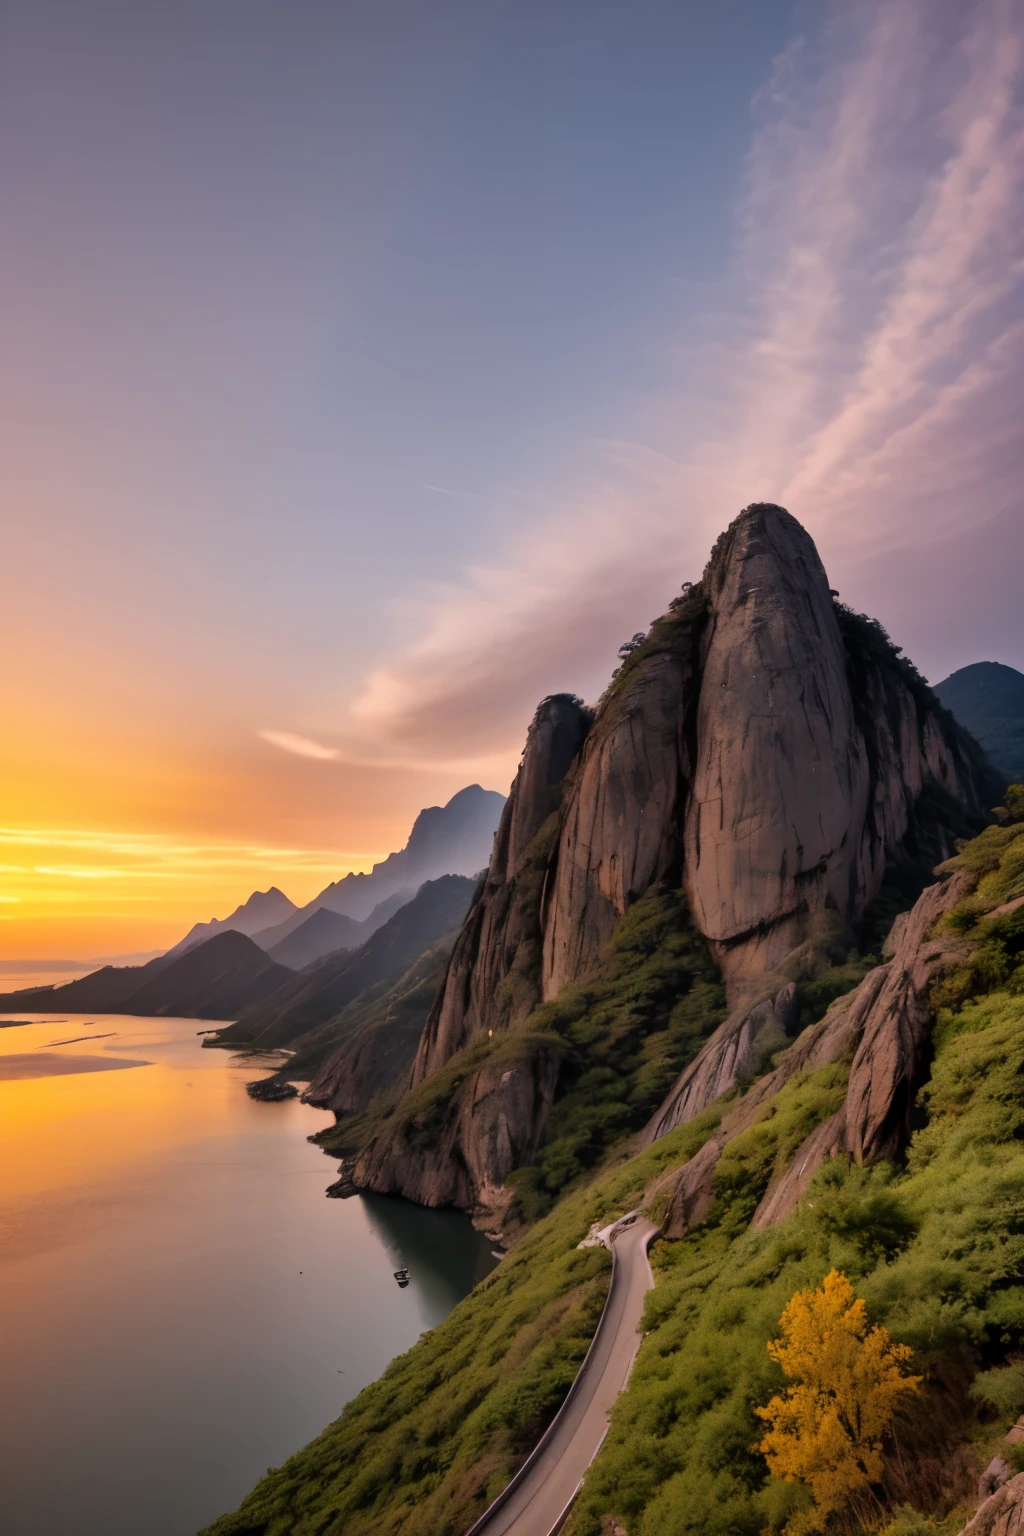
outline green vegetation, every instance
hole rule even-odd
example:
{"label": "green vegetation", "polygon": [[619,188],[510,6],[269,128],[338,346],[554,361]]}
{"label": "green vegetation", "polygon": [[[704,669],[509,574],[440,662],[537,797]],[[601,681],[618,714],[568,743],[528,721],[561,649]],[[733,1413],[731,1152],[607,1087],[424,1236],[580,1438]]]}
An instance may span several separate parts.
{"label": "green vegetation", "polygon": [[654,620],[646,636],[640,631],[619,649],[620,664],[615,670],[600,702],[604,703],[623,694],[634,675],[644,662],[660,654],[681,655],[685,664],[693,661],[699,636],[707,619],[708,603],[704,584],[686,582],[681,594],[672,600],[666,613]]}
{"label": "green vegetation", "polygon": [[379,1032],[393,1055],[397,1044],[405,1050],[393,1064],[395,1078],[411,1063],[424,1024],[444,975],[452,944],[450,938],[424,951],[396,981],[381,980],[366,989],[325,1024],[301,1038],[287,1066],[287,1073],[296,1078],[304,1072],[312,1073],[343,1044],[366,1038],[369,1032]]}
{"label": "green vegetation", "polygon": [[506,1483],[555,1413],[584,1356],[605,1300],[611,1261],[605,1248],[576,1249],[593,1222],[605,1222],[636,1204],[652,1180],[696,1151],[718,1121],[708,1114],[559,1204],[452,1313],[347,1406],[339,1419],[307,1447],[265,1478],[237,1511],[209,1527],[209,1536],[460,1536]]}
{"label": "green vegetation", "polygon": [[609,1149],[646,1123],[682,1069],[726,1015],[724,989],[703,940],[691,928],[682,893],[655,889],[631,907],[617,926],[600,967],[584,983],[565,989],[556,1000],[534,1010],[526,1029],[558,1043],[560,1064],[558,1092],[535,1163],[511,1175],[524,1216],[532,1220],[547,1210],[556,1195],[601,1161]]}

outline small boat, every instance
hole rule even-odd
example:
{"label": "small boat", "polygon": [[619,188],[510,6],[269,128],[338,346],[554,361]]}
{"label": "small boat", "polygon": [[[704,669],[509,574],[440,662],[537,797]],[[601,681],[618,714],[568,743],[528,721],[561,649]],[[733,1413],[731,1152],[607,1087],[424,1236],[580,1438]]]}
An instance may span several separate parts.
{"label": "small boat", "polygon": [[411,1276],[408,1268],[402,1268],[394,1272],[394,1276],[400,1288],[405,1288],[409,1284]]}

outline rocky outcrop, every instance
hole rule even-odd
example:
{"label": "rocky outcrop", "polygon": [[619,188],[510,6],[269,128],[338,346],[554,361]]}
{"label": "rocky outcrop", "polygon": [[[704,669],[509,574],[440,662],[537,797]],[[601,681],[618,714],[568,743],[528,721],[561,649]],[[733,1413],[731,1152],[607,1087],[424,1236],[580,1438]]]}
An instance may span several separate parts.
{"label": "rocky outcrop", "polygon": [[981,1504],[976,1514],[961,1532],[961,1536],[1024,1536],[1024,1474],[1019,1474],[1005,1482]]}
{"label": "rocky outcrop", "polygon": [[933,933],[936,923],[970,889],[971,876],[959,872],[925,891],[910,913],[897,920],[891,958],[871,972],[856,989],[833,1005],[823,1020],[803,1033],[784,1055],[775,1069],[759,1080],[727,1115],[700,1154],[682,1169],[673,1191],[665,1234],[675,1237],[706,1215],[711,1203],[715,1168],[724,1146],[755,1124],[772,1098],[795,1076],[853,1056],[845,1101],[838,1111],[810,1133],[781,1176],[766,1192],[754,1214],[753,1225],[762,1229],[783,1221],[795,1208],[818,1168],[841,1152],[864,1164],[898,1153],[909,1137],[911,1105],[925,1075],[925,1054],[931,1019],[927,996],[934,978],[960,947],[956,938],[947,932]]}
{"label": "rocky outcrop", "polygon": [[578,700],[568,695],[554,695],[541,702],[529,729],[521,764],[502,813],[487,874],[456,942],[442,989],[426,1023],[413,1068],[412,1081],[415,1086],[440,1069],[464,1044],[487,1033],[511,1029],[528,1014],[540,996],[541,896],[564,780],[585,739],[591,717]]}
{"label": "rocky outcrop", "polygon": [[[654,885],[685,890],[696,927],[710,943],[726,982],[732,1013],[678,1082],[649,1132],[662,1135],[750,1076],[793,1029],[791,982],[825,930],[842,949],[852,943],[889,866],[909,858],[925,870],[952,851],[954,837],[980,825],[995,787],[983,758],[878,626],[836,604],[813,542],[796,520],[779,507],[759,503],[746,509],[719,540],[700,583],[688,586],[625,661],[589,724],[575,700],[546,700],[533,725],[520,773],[503,817],[486,881],[457,942],[441,996],[427,1023],[412,1075],[416,1092],[467,1046],[515,1032],[534,1008],[594,971],[620,918]],[[875,1156],[897,1130],[903,1078],[888,1102],[862,1105],[866,1141],[854,1155]],[[477,1161],[474,1147],[448,1135],[465,1106],[452,1103],[444,1141],[465,1168]],[[400,1182],[414,1200],[434,1185],[409,1172]],[[374,1188],[388,1182],[384,1141],[375,1150]],[[525,1127],[509,1126],[503,1145],[528,1145]]]}
{"label": "rocky outcrop", "polygon": [[733,979],[772,971],[803,938],[806,914],[830,906],[854,919],[882,878],[863,855],[869,800],[867,748],[857,724],[847,679],[846,656],[827,578],[812,541],[796,520],[776,509],[761,509],[735,522],[717,548],[705,577],[710,614],[703,642],[694,781],[686,812],[686,884],[699,928],[714,942],[726,975]]}
{"label": "rocky outcrop", "polygon": [[558,1059],[540,1049],[520,1056],[495,1055],[467,1078],[453,1085],[451,1094],[442,1105],[434,1101],[419,1106],[413,1094],[404,1110],[358,1155],[353,1179],[360,1189],[408,1196],[427,1206],[453,1205],[480,1213],[508,1203],[503,1187],[509,1173],[532,1156],[554,1097],[558,1073]]}
{"label": "rocky outcrop", "polygon": [[692,622],[668,620],[603,703],[570,781],[542,915],[544,932],[543,995],[546,1000],[593,967],[627,907],[655,883],[680,874],[682,865],[682,824],[690,766],[685,722],[697,696],[696,635],[703,613],[698,600]]}
{"label": "rocky outcrop", "polygon": [[[755,508],[734,523],[716,549],[704,578],[710,612],[701,647],[701,681],[694,780],[686,815],[685,883],[700,930],[711,940],[734,996],[775,968],[808,936],[815,914],[833,910],[855,929],[909,831],[922,791],[928,782],[976,814],[984,811],[983,764],[914,679],[882,646],[872,653],[856,623],[837,608],[813,543],[797,521],[777,508]],[[951,836],[936,846],[933,862],[953,851]]]}
{"label": "rocky outcrop", "polygon": [[742,1008],[719,1027],[683,1073],[645,1132],[644,1142],[648,1143],[694,1118],[718,1098],[755,1072],[759,1064],[774,1051],[781,1049],[795,1030],[798,1014],[796,984],[789,981],[776,993],[747,1008]]}

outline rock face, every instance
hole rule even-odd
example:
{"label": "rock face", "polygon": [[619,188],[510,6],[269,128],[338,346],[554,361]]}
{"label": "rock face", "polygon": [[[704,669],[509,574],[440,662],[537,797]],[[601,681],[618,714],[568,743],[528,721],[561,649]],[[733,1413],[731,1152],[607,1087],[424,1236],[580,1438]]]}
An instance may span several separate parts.
{"label": "rock face", "polygon": [[[418,1091],[468,1045],[514,1032],[535,1005],[588,976],[629,906],[656,884],[686,891],[695,926],[711,945],[726,982],[732,1014],[682,1076],[650,1130],[660,1135],[748,1076],[792,1029],[792,982],[800,956],[824,929],[852,943],[889,866],[908,859],[927,869],[953,851],[954,838],[979,826],[999,789],[976,744],[954,722],[878,626],[835,603],[812,539],[782,508],[760,503],[745,510],[718,541],[700,583],[686,588],[618,672],[592,720],[568,697],[544,701],[531,729],[522,766],[503,816],[487,878],[455,947],[442,993],[428,1020],[411,1079]],[[527,1095],[531,1119],[488,1134],[494,1157],[480,1157],[463,1083],[441,1141],[462,1170],[486,1165],[488,1182],[501,1181],[543,1131],[538,1116],[549,1091],[546,1065]],[[431,1200],[444,1181],[440,1171],[421,1176],[396,1124],[394,1146],[382,1129],[360,1169],[371,1187]],[[901,1089],[894,1087],[891,1105],[866,1105],[864,1156],[886,1141]],[[459,1202],[473,1199],[474,1178],[461,1174]]]}
{"label": "rock face", "polygon": [[[702,663],[694,779],[685,817],[686,884],[698,926],[714,944],[728,978],[769,972],[804,938],[807,914],[830,906],[855,920],[881,880],[886,850],[876,838],[873,861],[868,850],[869,770],[866,744],[855,720],[844,646],[827,578],[812,541],[796,520],[776,509],[761,509],[733,523],[713,557],[705,578],[710,614],[701,647]],[[893,828],[896,842],[907,827]]]}
{"label": "rock face", "polygon": [[974,1517],[963,1529],[960,1536],[1024,1536],[1024,1474],[1019,1474],[1005,1482],[982,1503]]}
{"label": "rock face", "polygon": [[405,1120],[396,1134],[375,1140],[358,1157],[353,1178],[358,1188],[405,1195],[415,1189],[417,1202],[430,1206],[453,1205],[466,1209],[494,1208],[506,1203],[500,1190],[509,1171],[531,1155],[556,1091],[558,1062],[539,1054],[527,1060],[494,1059],[487,1061],[453,1100],[454,1113],[438,1122]]}
{"label": "rock face", "polygon": [[530,727],[520,768],[502,813],[485,882],[476,897],[455,946],[444,985],[428,1019],[413,1068],[413,1085],[434,1074],[461,1046],[491,1030],[507,1030],[525,1018],[539,997],[535,976],[541,941],[539,916],[541,887],[551,846],[541,833],[558,809],[565,777],[585,738],[591,717],[576,698],[559,694],[543,700]]}
{"label": "rock face", "polygon": [[[952,935],[930,936],[939,918],[959,901],[972,884],[970,875],[958,873],[926,889],[911,911],[896,922],[893,957],[869,973],[857,989],[834,1004],[823,1020],[804,1032],[784,1055],[776,1069],[758,1081],[726,1116],[716,1133],[681,1171],[673,1192],[665,1235],[677,1236],[706,1215],[711,1203],[715,1168],[724,1146],[756,1122],[768,1101],[796,1075],[854,1056],[843,1107],[808,1135],[777,1183],[770,1187],[754,1214],[753,1225],[760,1229],[780,1223],[793,1211],[819,1166],[840,1152],[868,1164],[898,1152],[908,1139],[911,1106],[924,1076],[926,1043],[930,1026],[927,991],[941,968],[958,948]],[[693,1117],[711,1098],[673,1119],[668,1104],[654,1123],[666,1130]]]}
{"label": "rock face", "polygon": [[569,785],[543,908],[543,995],[546,1000],[594,966],[618,919],[655,882],[681,872],[683,810],[689,769],[689,752],[683,728],[688,707],[696,701],[697,679],[693,629],[686,624],[666,626],[666,632],[612,692],[598,713]]}
{"label": "rock face", "polygon": [[724,1022],[681,1075],[671,1093],[648,1127],[644,1140],[650,1142],[692,1119],[753,1071],[765,1056],[782,1047],[797,1022],[796,985],[790,981],[774,996],[739,1011]]}

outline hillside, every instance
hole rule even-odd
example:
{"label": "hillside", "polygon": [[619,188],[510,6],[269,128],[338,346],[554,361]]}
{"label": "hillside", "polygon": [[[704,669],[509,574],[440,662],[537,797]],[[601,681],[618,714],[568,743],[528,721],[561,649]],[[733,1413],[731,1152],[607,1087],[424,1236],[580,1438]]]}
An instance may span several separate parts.
{"label": "hillside", "polygon": [[342,949],[354,949],[368,937],[363,925],[322,907],[313,913],[291,933],[266,951],[271,959],[297,970],[302,970],[324,956]]}
{"label": "hillside", "polygon": [[376,1101],[407,1076],[428,1014],[442,982],[451,950],[450,939],[428,948],[392,985],[379,984],[366,990],[331,1019],[325,1029],[305,1036],[289,1066],[289,1075],[300,1075],[315,1067],[316,1071],[303,1098],[310,1103],[333,1111],[341,1122],[374,1107]]}
{"label": "hillside", "polygon": [[224,1019],[232,1019],[244,1008],[269,996],[295,975],[291,970],[272,961],[251,939],[230,929],[180,953],[164,956],[141,967],[106,968],[63,986],[0,996],[0,1009],[15,1008],[38,1012],[98,1012]]}
{"label": "hillside", "polygon": [[295,1045],[312,1031],[321,1029],[370,986],[395,982],[423,952],[459,927],[473,896],[475,882],[459,876],[448,875],[426,884],[359,948],[330,955],[297,975],[290,975],[284,985],[261,1002],[243,1010],[236,1022],[205,1043],[211,1045],[251,1045],[266,1049]]}
{"label": "hillside", "polygon": [[974,735],[995,767],[1014,781],[1024,780],[1024,675],[1013,668],[994,662],[980,662],[958,670],[936,686],[935,692],[962,725]]}

